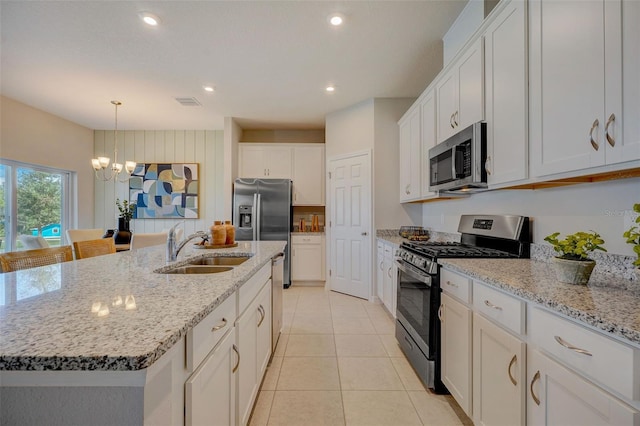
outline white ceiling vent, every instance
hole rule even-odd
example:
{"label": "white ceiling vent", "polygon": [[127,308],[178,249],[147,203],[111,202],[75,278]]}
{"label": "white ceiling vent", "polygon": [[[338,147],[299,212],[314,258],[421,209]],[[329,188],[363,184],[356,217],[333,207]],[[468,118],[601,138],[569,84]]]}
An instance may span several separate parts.
{"label": "white ceiling vent", "polygon": [[181,105],[186,106],[201,106],[201,104],[196,98],[192,97],[177,97],[175,98]]}

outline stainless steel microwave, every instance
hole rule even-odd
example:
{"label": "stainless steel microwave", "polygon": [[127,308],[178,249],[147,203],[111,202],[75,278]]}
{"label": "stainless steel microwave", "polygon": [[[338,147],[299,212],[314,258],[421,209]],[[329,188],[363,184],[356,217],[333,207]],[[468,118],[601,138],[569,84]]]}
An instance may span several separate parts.
{"label": "stainless steel microwave", "polygon": [[429,150],[430,178],[429,187],[430,191],[451,191],[468,192],[487,188],[487,174],[484,166],[486,159],[486,122],[477,122],[462,130]]}

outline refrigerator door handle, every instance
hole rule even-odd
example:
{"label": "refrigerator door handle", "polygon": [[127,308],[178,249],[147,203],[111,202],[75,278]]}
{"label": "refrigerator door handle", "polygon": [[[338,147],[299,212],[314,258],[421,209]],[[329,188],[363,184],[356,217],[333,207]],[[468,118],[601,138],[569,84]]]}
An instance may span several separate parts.
{"label": "refrigerator door handle", "polygon": [[257,206],[258,194],[254,192],[253,196],[252,215],[252,221],[251,226],[253,234],[253,241],[257,240],[257,224],[258,222],[256,213]]}
{"label": "refrigerator door handle", "polygon": [[257,229],[257,238],[254,239],[260,241],[261,231],[261,194],[257,194],[257,215],[256,219]]}

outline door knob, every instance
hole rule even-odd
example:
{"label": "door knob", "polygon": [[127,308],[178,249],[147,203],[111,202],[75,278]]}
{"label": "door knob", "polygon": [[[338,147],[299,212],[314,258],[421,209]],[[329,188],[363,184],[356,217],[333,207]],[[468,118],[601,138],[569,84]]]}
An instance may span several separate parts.
{"label": "door knob", "polygon": [[366,232],[367,231],[361,233],[362,236],[366,236],[369,234]]}

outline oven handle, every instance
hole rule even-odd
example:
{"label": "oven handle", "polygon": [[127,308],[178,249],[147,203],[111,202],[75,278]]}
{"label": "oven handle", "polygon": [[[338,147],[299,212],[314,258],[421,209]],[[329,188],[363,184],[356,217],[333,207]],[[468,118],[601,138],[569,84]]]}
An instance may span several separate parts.
{"label": "oven handle", "polygon": [[430,287],[432,284],[432,279],[431,275],[425,273],[416,268],[402,260],[398,259],[396,261],[399,270],[405,273],[423,283]]}

